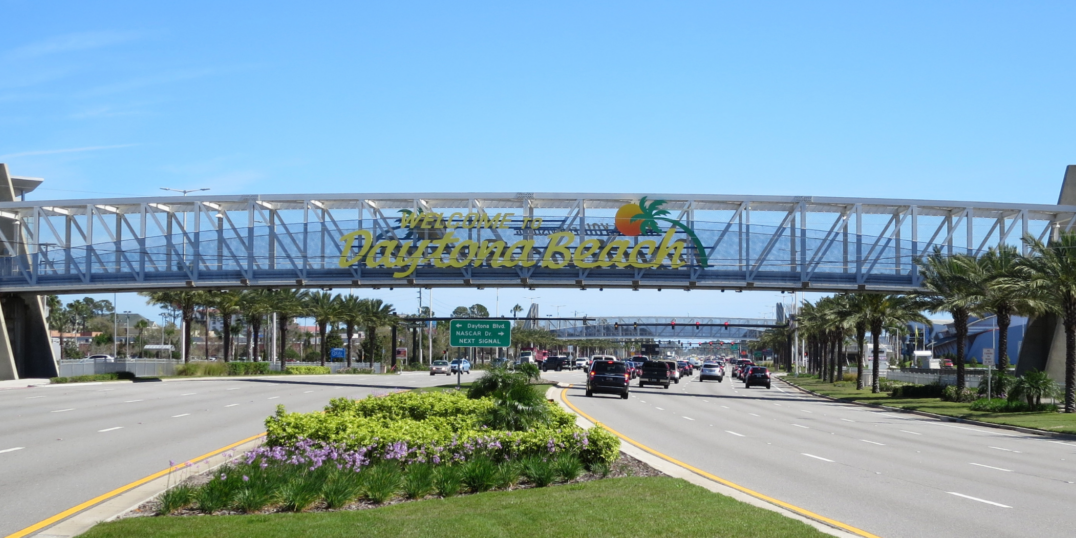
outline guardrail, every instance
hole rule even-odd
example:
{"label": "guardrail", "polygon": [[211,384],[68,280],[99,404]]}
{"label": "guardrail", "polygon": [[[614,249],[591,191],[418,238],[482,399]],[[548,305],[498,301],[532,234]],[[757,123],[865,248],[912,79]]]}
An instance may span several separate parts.
{"label": "guardrail", "polygon": [[140,377],[170,376],[175,375],[175,369],[178,364],[182,364],[180,360],[164,359],[136,358],[138,359],[116,359],[112,362],[99,359],[66,359],[60,362],[59,376],[66,377],[124,372],[130,372]]}

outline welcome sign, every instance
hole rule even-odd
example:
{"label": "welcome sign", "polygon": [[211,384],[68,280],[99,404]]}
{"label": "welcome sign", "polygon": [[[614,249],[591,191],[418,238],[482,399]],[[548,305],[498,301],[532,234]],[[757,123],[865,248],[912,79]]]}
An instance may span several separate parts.
{"label": "welcome sign", "polygon": [[[576,268],[583,269],[612,267],[646,269],[664,266],[676,269],[686,265],[685,250],[690,240],[702,265],[707,266],[705,251],[693,229],[669,217],[663,200],[648,201],[644,196],[637,204],[626,204],[617,211],[614,230],[588,228],[579,234],[562,228],[548,228],[542,218],[516,217],[514,213],[445,213],[401,211],[400,228],[410,231],[411,240],[390,239],[376,240],[372,231],[358,230],[340,237],[343,249],[338,266],[345,268],[355,265],[371,268],[393,268],[396,279],[412,275],[418,267],[429,265],[439,268],[490,267],[494,268],[539,267],[549,269]],[[498,237],[476,241],[465,237],[477,230],[499,231],[512,229],[521,239],[510,241]],[[621,237],[655,237],[631,242]],[[582,237],[606,234],[605,240]],[[669,226],[663,232],[662,223]]]}

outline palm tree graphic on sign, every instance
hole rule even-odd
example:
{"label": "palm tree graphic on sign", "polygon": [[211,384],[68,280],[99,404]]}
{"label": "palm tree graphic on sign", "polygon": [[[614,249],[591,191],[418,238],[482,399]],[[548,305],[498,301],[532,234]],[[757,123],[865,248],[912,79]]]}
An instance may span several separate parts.
{"label": "palm tree graphic on sign", "polygon": [[623,234],[629,236],[636,236],[646,233],[663,233],[658,221],[667,223],[681,230],[688,235],[694,245],[700,264],[704,267],[709,266],[708,257],[701,241],[693,230],[679,221],[668,217],[670,211],[660,208],[668,202],[664,200],[655,200],[649,201],[644,195],[637,204],[627,204],[621,207],[616,214],[615,223],[618,230]]}

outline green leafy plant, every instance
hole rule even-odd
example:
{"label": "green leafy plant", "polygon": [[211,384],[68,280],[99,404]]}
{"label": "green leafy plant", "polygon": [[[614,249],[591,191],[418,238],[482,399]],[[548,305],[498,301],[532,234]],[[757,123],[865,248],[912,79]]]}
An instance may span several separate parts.
{"label": "green leafy plant", "polygon": [[161,494],[157,511],[157,515],[169,515],[190,505],[194,500],[194,488],[187,484],[179,484]]}
{"label": "green leafy plant", "polygon": [[288,366],[284,369],[286,374],[303,375],[315,375],[330,374],[331,372],[330,367],[326,366]]}
{"label": "green leafy plant", "polygon": [[1030,407],[1041,406],[1043,398],[1057,398],[1062,392],[1055,382],[1044,371],[1031,370],[1015,381],[1008,397],[1012,402],[1023,398]]}
{"label": "green leafy plant", "polygon": [[244,488],[236,492],[233,500],[233,504],[235,508],[245,513],[254,513],[260,511],[272,502],[272,495],[268,488],[263,484],[258,483]]}
{"label": "green leafy plant", "polygon": [[[1000,371],[995,371],[992,375],[989,384],[984,376],[980,381],[980,384],[977,390],[977,394],[982,398],[1006,398],[1008,394],[1011,390],[1017,379],[1013,376]],[[988,396],[987,392],[989,385],[989,389],[992,393]]]}
{"label": "green leafy plant", "polygon": [[997,413],[1032,412],[1057,412],[1057,406],[1053,404],[1045,404],[1031,405],[1024,401],[1017,399],[1012,400],[1000,398],[994,398],[988,399],[984,398],[973,402],[969,407],[970,410]]}
{"label": "green leafy plant", "polygon": [[282,484],[277,491],[277,495],[284,509],[288,511],[301,512],[305,510],[318,500],[320,494],[321,484],[311,476],[306,475],[293,477]]}
{"label": "green leafy plant", "polygon": [[231,489],[227,483],[227,479],[221,479],[219,474],[205,484],[198,488],[194,493],[194,499],[199,510],[207,514],[211,514],[219,510],[223,509],[231,504]]}
{"label": "green leafy plant", "polygon": [[495,481],[497,489],[509,489],[516,486],[519,482],[522,476],[521,467],[517,461],[503,461],[497,467],[497,471],[495,477]]}
{"label": "green leafy plant", "polygon": [[400,489],[402,478],[402,473],[398,465],[391,463],[380,463],[368,468],[365,472],[364,483],[365,495],[369,500],[377,504],[381,504],[395,497]]}
{"label": "green leafy plant", "polygon": [[891,395],[896,398],[941,398],[945,387],[939,384],[935,383],[926,385],[902,385],[893,387]]}
{"label": "green leafy plant", "polygon": [[359,497],[363,491],[363,483],[361,473],[356,472],[349,469],[334,469],[328,476],[321,489],[321,498],[325,501],[327,508],[336,509],[347,505]]}
{"label": "green leafy plant", "polygon": [[439,496],[446,498],[454,496],[459,493],[462,483],[462,474],[460,466],[446,465],[441,465],[436,468],[434,474],[434,486],[436,491]]}
{"label": "green leafy plant", "polygon": [[584,472],[584,467],[577,457],[571,454],[561,454],[553,463],[553,467],[557,475],[565,482],[569,482],[578,478]]}
{"label": "green leafy plant", "polygon": [[238,376],[255,375],[265,375],[270,373],[270,363],[266,362],[229,362],[227,366],[228,375]]}
{"label": "green leafy plant", "polygon": [[523,363],[516,367],[516,372],[524,376],[530,380],[536,381],[540,379],[540,371],[537,365],[529,363]]}
{"label": "green leafy plant", "polygon": [[602,462],[597,462],[592,464],[589,468],[590,472],[597,475],[602,478],[607,478],[611,471],[611,467],[608,463]]}
{"label": "green leafy plant", "polygon": [[496,480],[497,466],[487,457],[476,457],[467,462],[463,466],[463,480],[465,485],[473,492],[478,493],[487,491],[496,486]]}
{"label": "green leafy plant", "polygon": [[944,387],[941,398],[946,401],[961,403],[966,403],[975,401],[977,399],[977,395],[972,389],[966,388],[958,390],[956,386],[949,385]]}
{"label": "green leafy plant", "polygon": [[523,460],[522,468],[524,476],[536,487],[545,487],[554,482],[557,476],[557,472],[549,461],[537,456],[531,456]]}
{"label": "green leafy plant", "polygon": [[430,494],[434,489],[434,467],[426,463],[417,463],[408,467],[403,480],[402,489],[405,496],[410,499],[420,499]]}

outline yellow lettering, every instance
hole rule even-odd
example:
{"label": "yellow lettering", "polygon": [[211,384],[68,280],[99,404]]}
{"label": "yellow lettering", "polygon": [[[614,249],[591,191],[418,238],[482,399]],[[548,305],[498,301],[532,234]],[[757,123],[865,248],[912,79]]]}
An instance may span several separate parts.
{"label": "yellow lettering", "polygon": [[649,268],[656,267],[659,262],[655,259],[649,261],[640,261],[639,258],[640,252],[643,247],[647,247],[647,253],[654,254],[657,248],[657,243],[652,240],[643,240],[632,248],[628,257],[627,265],[636,268]]}
{"label": "yellow lettering", "polygon": [[576,249],[573,258],[574,265],[581,268],[592,268],[599,267],[598,258],[594,261],[587,261],[587,258],[595,255],[601,247],[601,241],[597,239],[586,239]]}
{"label": "yellow lettering", "polygon": [[432,213],[424,213],[421,225],[421,228],[428,229],[432,227],[433,223],[437,216],[436,214],[431,212]]}
{"label": "yellow lettering", "polygon": [[[575,234],[571,232],[559,232],[549,235],[549,242],[541,263],[541,267],[545,268],[560,269],[567,265],[572,259],[572,251],[566,246],[575,241]],[[560,254],[562,258],[559,262],[554,260],[553,255]]]}
{"label": "yellow lettering", "polygon": [[664,235],[657,252],[652,261],[657,265],[662,265],[672,250],[672,255],[671,266],[676,269],[684,264],[681,257],[684,246],[683,241],[673,241],[675,229],[671,227]]}
{"label": "yellow lettering", "polygon": [[502,213],[500,215],[501,219],[498,228],[505,229],[509,228],[508,221],[511,217],[515,215],[514,213]]}
{"label": "yellow lettering", "polygon": [[454,212],[450,216],[447,222],[446,227],[449,229],[454,229],[460,225],[455,222],[457,218],[461,221],[463,217],[462,213]]}
{"label": "yellow lettering", "polygon": [[[477,242],[470,240],[464,240],[455,246],[451,251],[447,265],[456,268],[461,268],[471,263],[475,259],[476,251],[479,246]],[[467,251],[466,255],[462,254],[463,248]],[[460,259],[462,255],[463,259]]]}
{"label": "yellow lettering", "polygon": [[[383,241],[377,242],[369,252],[366,258],[366,266],[372,268],[379,266],[383,266],[389,268],[394,267],[393,251],[399,246],[399,241]],[[383,248],[383,252],[380,258],[376,257]]]}
{"label": "yellow lettering", "polygon": [[[615,240],[610,242],[602,249],[597,261],[598,266],[603,267],[610,267],[615,263],[618,267],[622,267],[625,263],[624,258],[631,246],[629,242],[625,240]],[[614,256],[610,256],[611,252],[615,248],[617,249]]]}
{"label": "yellow lettering", "polygon": [[[371,232],[365,230],[361,230],[349,233],[340,238],[344,244],[339,262],[340,268],[345,268],[358,263],[370,247],[372,243],[373,237]],[[347,257],[353,247],[355,242],[358,237],[362,237],[363,240],[361,249],[357,255],[353,257]]]}
{"label": "yellow lettering", "polygon": [[474,266],[480,266],[487,263],[491,256],[494,261],[503,257],[504,253],[505,242],[498,240],[486,240],[481,243],[474,261]]}
{"label": "yellow lettering", "polygon": [[533,222],[532,223],[532,228],[535,229],[539,229],[543,223],[543,219],[541,218],[534,218]]}
{"label": "yellow lettering", "polygon": [[456,237],[453,232],[449,232],[442,238],[431,242],[431,245],[435,247],[434,251],[427,259],[432,261],[435,267],[442,268],[449,267],[443,260],[443,254],[446,247],[456,241]]}
{"label": "yellow lettering", "polygon": [[423,256],[430,243],[430,240],[423,240],[417,245],[415,249],[408,254],[408,244],[403,244],[393,266],[398,267],[406,268],[393,274],[394,278],[402,278],[408,276],[414,272],[423,259]]}
{"label": "yellow lettering", "polygon": [[[513,244],[504,254],[501,258],[494,260],[491,264],[492,267],[513,267],[517,266],[524,267],[532,267],[536,262],[530,260],[530,255],[534,244],[534,240],[520,240]],[[517,249],[521,250],[518,257],[513,256]]]}
{"label": "yellow lettering", "polygon": [[424,219],[424,214],[417,212],[410,212],[406,213],[403,213],[401,217],[401,228],[412,228],[416,226],[420,221]]}

